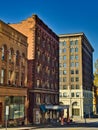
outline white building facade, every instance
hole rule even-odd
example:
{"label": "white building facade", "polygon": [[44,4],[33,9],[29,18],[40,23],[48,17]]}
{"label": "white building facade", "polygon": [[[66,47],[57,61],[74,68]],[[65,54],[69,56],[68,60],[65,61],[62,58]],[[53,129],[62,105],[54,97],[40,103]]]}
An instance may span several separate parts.
{"label": "white building facade", "polygon": [[[93,52],[94,50],[84,33],[76,33],[74,34],[67,34],[59,35],[59,79],[60,97],[59,95],[60,102],[61,102],[65,105],[69,105],[69,116],[72,118],[82,118],[91,116],[93,113],[93,93],[92,89],[93,83]],[[65,109],[64,116],[65,118],[66,116],[66,111]]]}

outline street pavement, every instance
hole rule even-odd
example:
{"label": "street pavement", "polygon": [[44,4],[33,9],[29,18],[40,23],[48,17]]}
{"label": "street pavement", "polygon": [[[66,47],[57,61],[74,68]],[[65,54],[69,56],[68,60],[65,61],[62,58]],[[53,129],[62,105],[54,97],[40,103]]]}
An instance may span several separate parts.
{"label": "street pavement", "polygon": [[83,128],[96,129],[97,128],[98,130],[98,118],[89,118],[87,119],[79,119],[75,120],[71,123],[68,124],[64,123],[64,125],[62,125],[59,123],[58,122],[50,124],[42,125],[43,124],[39,125],[25,126],[21,127],[7,128],[0,128],[0,130],[34,130],[32,129],[40,130],[38,129],[43,130],[50,129],[51,127],[51,130],[55,128],[58,130],[63,130],[63,128],[71,129],[72,130],[77,130],[75,128],[80,128],[78,130],[85,129]]}

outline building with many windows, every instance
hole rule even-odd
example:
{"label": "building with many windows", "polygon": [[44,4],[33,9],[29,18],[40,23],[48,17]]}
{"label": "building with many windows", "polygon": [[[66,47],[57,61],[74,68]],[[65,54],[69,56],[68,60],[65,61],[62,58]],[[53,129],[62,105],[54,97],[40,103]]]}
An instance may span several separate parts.
{"label": "building with many windows", "polygon": [[26,114],[26,110],[27,94],[27,90],[26,85],[27,87],[27,37],[22,34],[11,27],[7,24],[0,20],[0,125],[5,125],[6,115],[8,119],[8,125],[12,124],[25,123],[27,115]]}
{"label": "building with many windows", "polygon": [[58,64],[59,60],[59,39],[57,35],[36,15],[32,15],[32,17],[27,18],[27,19],[20,22],[20,23],[15,24],[11,24],[9,25],[13,27],[24,34],[28,37],[28,78],[29,98],[29,105],[28,118],[29,122],[36,124],[43,123],[47,122],[47,119],[53,119],[57,118],[58,115],[56,111],[49,109],[46,113],[45,105],[54,105],[59,104],[59,68]]}
{"label": "building with many windows", "polygon": [[[62,103],[70,106],[69,111],[70,117],[76,118],[74,117],[79,117],[83,118],[85,115],[85,114],[89,116],[92,114],[93,110],[93,89],[92,91],[93,83],[93,52],[94,50],[84,33],[77,33],[73,34],[69,34],[59,35],[59,78],[60,96],[60,102],[62,102]],[[66,112],[65,115],[63,116],[66,116]]]}

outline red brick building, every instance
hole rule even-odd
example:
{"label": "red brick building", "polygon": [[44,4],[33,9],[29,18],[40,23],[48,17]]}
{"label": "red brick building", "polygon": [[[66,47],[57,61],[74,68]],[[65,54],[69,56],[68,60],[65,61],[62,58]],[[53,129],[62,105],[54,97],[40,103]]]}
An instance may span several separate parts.
{"label": "red brick building", "polygon": [[48,104],[48,105],[55,104],[59,104],[59,64],[58,66],[59,60],[59,39],[57,35],[36,15],[32,15],[32,17],[27,18],[27,19],[20,22],[21,23],[13,24],[9,25],[13,27],[16,29],[21,32],[28,37],[28,79],[29,97],[29,101],[28,118],[29,122],[38,123],[46,122],[49,117],[49,119],[56,118],[57,118],[57,112],[52,110],[47,110],[49,111],[45,112],[42,106]]}
{"label": "red brick building", "polygon": [[[0,20],[0,125],[5,125],[6,117],[7,115],[8,117],[8,125],[17,124],[25,122],[27,117],[26,112],[27,91],[27,45],[28,47],[27,41],[27,37],[25,36],[21,33],[17,31],[13,28],[11,27],[7,24]],[[6,115],[6,110],[7,110],[7,114]],[[8,109],[6,109],[7,107]]]}

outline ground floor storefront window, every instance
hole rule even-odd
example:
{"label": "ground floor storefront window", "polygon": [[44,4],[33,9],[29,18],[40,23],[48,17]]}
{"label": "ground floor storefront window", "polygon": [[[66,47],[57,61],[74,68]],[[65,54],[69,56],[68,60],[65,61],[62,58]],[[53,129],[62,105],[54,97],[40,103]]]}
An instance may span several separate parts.
{"label": "ground floor storefront window", "polygon": [[79,116],[80,114],[80,109],[76,108],[73,108],[72,111],[72,115],[75,116]]}
{"label": "ground floor storefront window", "polygon": [[21,119],[24,119],[25,115],[25,104],[24,106],[25,102],[25,97],[21,97],[17,96],[18,97],[14,96],[16,97],[12,96],[10,96],[6,98],[5,105],[5,109],[6,111],[6,106],[10,107],[9,108],[9,110],[8,114],[9,112],[8,117],[8,121],[16,120],[19,119],[17,120]]}

